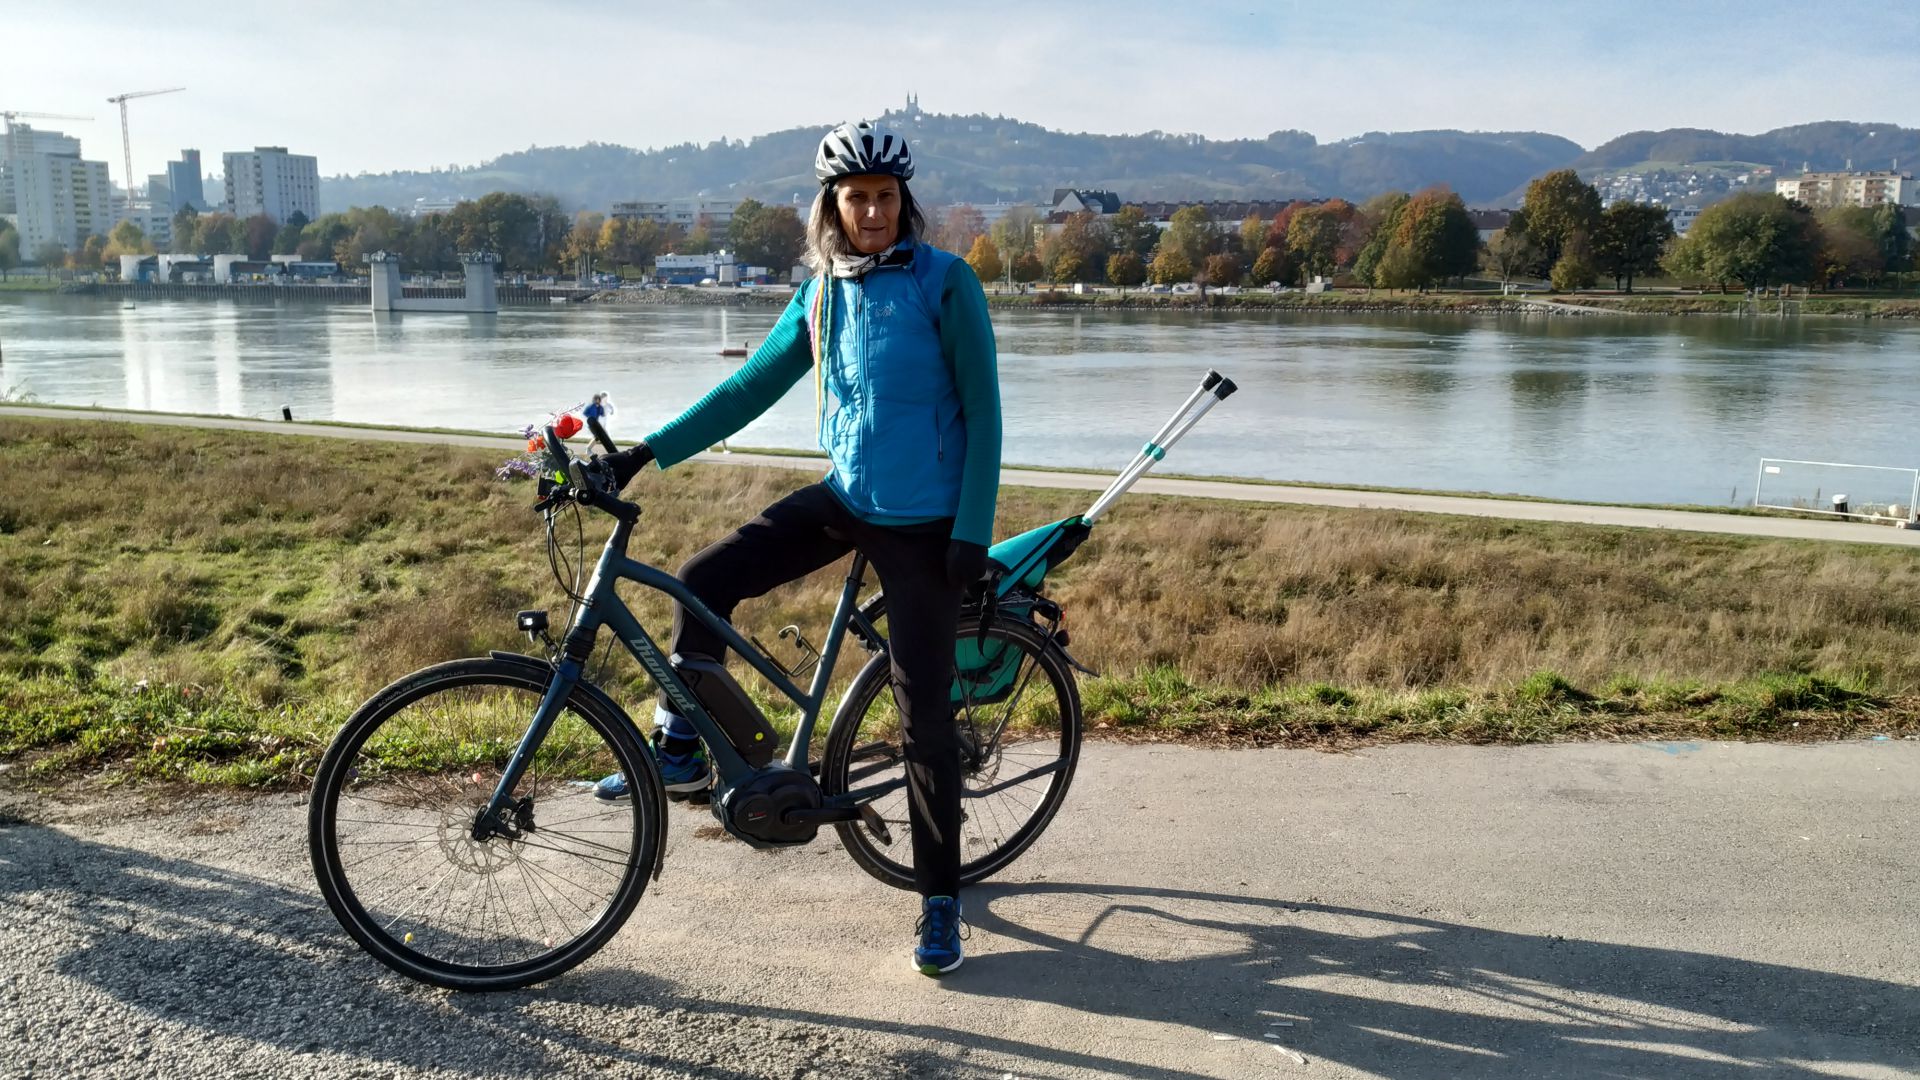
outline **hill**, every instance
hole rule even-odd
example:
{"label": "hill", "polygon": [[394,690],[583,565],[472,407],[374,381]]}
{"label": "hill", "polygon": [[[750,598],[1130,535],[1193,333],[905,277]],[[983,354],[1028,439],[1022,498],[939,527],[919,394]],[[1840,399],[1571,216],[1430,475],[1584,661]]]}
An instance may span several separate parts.
{"label": "hill", "polygon": [[1686,128],[1633,132],[1616,138],[1579,157],[1573,165],[1582,172],[1623,169],[1648,163],[1747,162],[1796,173],[1805,165],[1815,170],[1863,169],[1888,169],[1898,160],[1910,168],[1920,163],[1920,131],[1891,124],[1828,121],[1780,128],[1757,135],[1728,134],[1710,130]]}
{"label": "hill", "polygon": [[[1492,200],[1539,173],[1568,164],[1582,153],[1577,143],[1544,133],[1433,131],[1374,133],[1325,145],[1299,131],[1277,131],[1263,139],[1221,140],[1155,131],[1132,135],[1065,133],[1002,117],[928,114],[917,110],[888,112],[882,119],[907,133],[925,172],[915,191],[929,202],[1043,199],[1059,186],[1108,188],[1131,200],[1288,198],[1335,195],[1359,199],[1390,188],[1410,190],[1443,182],[1474,203]],[[554,194],[570,209],[604,210],[617,200],[715,195],[783,202],[812,195],[811,161],[823,124],[740,139],[645,150],[597,142],[578,147],[530,147],[472,167],[448,171],[384,173],[322,179],[320,196],[326,211],[361,205],[409,206],[418,198],[466,198],[497,190]]]}

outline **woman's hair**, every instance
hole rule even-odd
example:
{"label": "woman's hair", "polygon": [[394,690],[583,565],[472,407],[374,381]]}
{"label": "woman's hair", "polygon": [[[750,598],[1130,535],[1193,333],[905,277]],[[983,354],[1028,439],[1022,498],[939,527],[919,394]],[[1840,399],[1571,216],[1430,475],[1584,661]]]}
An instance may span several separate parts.
{"label": "woman's hair", "polygon": [[[817,273],[829,272],[834,257],[853,258],[859,254],[841,227],[837,204],[837,183],[830,183],[822,186],[813,203],[806,230],[807,248],[803,261]],[[923,214],[913,197],[907,182],[898,180],[901,199],[898,243],[923,236],[927,230]]]}

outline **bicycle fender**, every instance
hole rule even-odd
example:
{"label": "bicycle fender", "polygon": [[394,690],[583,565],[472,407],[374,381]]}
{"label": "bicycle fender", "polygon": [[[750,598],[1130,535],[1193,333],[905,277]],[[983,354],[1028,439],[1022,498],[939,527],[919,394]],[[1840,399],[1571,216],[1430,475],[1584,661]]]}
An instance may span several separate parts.
{"label": "bicycle fender", "polygon": [[[651,876],[656,883],[661,877],[666,847],[666,823],[669,810],[665,794],[665,786],[653,754],[646,751],[646,741],[628,713],[601,689],[583,678],[576,683],[575,692],[583,694],[595,708],[603,710],[605,718],[625,727],[640,745],[642,766],[652,775],[656,808],[655,821],[656,857]],[[491,659],[521,666],[548,676],[554,673],[554,665],[543,659],[528,655],[496,650],[488,652]]]}

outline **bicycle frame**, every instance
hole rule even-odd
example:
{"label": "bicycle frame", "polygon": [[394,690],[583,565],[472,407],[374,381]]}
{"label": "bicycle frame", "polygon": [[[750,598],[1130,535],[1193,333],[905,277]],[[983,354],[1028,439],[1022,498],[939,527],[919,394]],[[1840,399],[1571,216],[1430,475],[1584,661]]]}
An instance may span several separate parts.
{"label": "bicycle frame", "polygon": [[[511,795],[571,693],[580,682],[600,629],[610,629],[633,658],[657,681],[677,711],[695,726],[707,747],[709,759],[723,785],[737,782],[754,771],[670,664],[668,656],[616,594],[616,583],[626,579],[667,595],[710,629],[801,710],[801,717],[782,765],[802,772],[809,768],[808,752],[846,633],[851,627],[864,641],[884,650],[884,641],[857,602],[868,560],[855,552],[808,690],[802,691],[774,662],[730,624],[707,608],[677,577],[626,556],[634,522],[618,518],[597,562],[576,616],[563,641],[562,658],[529,727],[506,765],[486,810],[476,820],[476,832],[508,818],[502,815],[515,805]],[[881,794],[891,784],[849,793],[834,801],[850,806]]]}

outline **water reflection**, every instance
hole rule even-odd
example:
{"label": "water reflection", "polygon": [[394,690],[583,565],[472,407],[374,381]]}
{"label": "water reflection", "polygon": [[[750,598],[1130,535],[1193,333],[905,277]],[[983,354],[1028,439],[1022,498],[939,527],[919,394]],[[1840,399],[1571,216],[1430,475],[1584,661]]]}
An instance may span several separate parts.
{"label": "water reflection", "polygon": [[[1911,374],[1920,358],[1920,328],[1844,321],[1790,320],[1385,316],[1368,318],[1275,314],[997,312],[1009,461],[1107,468],[1124,463],[1209,366],[1231,373],[1244,389],[1177,450],[1168,468],[1273,478],[1511,492],[1590,499],[1723,502],[1735,491],[1748,498],[1760,455],[1913,466],[1909,429],[1917,401]],[[720,350],[758,343],[780,315],[778,308],[510,309],[496,316],[412,313],[377,317],[362,308],[151,302],[132,310],[81,298],[25,296],[0,299],[1,386],[18,386],[49,401],[272,417],[286,404],[299,416],[513,431],[545,412],[609,390],[619,405],[615,436],[656,427],[742,364]],[[734,441],[743,445],[808,446],[814,443],[813,393],[804,381]]]}

